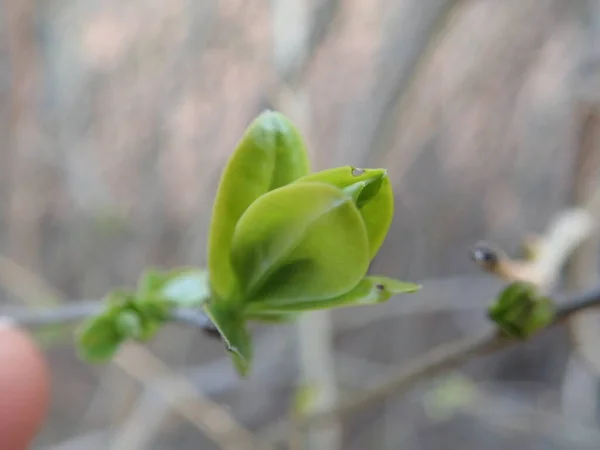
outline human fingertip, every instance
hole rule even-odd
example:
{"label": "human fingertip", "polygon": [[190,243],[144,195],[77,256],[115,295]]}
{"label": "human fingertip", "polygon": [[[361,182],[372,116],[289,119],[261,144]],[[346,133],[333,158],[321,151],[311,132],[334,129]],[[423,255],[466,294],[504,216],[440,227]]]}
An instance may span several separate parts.
{"label": "human fingertip", "polygon": [[41,426],[47,411],[49,400],[49,373],[45,357],[32,338],[25,330],[20,329],[12,319],[0,316],[0,441],[2,450],[26,450],[34,439]]}

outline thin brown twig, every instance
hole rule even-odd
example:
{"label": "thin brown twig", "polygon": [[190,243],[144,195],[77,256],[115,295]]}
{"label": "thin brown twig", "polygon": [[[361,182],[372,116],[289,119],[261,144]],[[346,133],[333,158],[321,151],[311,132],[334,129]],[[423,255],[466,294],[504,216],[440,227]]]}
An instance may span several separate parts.
{"label": "thin brown twig", "polygon": [[[395,393],[404,392],[419,382],[461,365],[477,357],[486,355],[519,342],[506,338],[494,328],[481,335],[468,337],[433,349],[391,373],[385,381],[328,411],[311,416],[299,423],[290,425],[282,422],[280,427],[273,427],[277,442],[288,428],[300,427],[300,429],[314,425],[322,426],[333,420],[360,410]],[[511,260],[499,250],[494,248],[477,246],[472,252],[472,257],[487,271],[507,281],[522,280],[534,282],[545,294],[554,283],[561,267],[572,252],[591,232],[591,219],[584,210],[572,209],[557,215],[540,238],[539,252],[533,260],[523,262]],[[600,288],[563,302],[559,301],[554,323],[565,320],[577,312],[590,307],[600,305]]]}
{"label": "thin brown twig", "polygon": [[[477,357],[481,357],[518,344],[523,341],[509,339],[500,334],[495,330],[491,330],[479,335],[465,338],[437,347],[417,358],[390,374],[389,379],[330,410],[306,418],[301,422],[294,425],[299,428],[303,429],[314,426],[324,427],[333,420],[338,420],[353,413],[364,409],[370,405],[388,397],[392,394],[396,395],[405,392],[417,384],[433,377],[441,373],[455,368]],[[561,323],[582,310],[600,306],[600,287],[564,301],[559,301],[554,320],[550,326]],[[278,442],[289,433],[291,425],[283,422],[269,433],[272,440]]]}

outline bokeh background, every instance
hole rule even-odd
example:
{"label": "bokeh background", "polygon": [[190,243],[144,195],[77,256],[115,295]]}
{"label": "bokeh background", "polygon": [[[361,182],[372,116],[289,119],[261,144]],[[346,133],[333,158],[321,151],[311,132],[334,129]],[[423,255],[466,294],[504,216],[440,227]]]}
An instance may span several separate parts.
{"label": "bokeh background", "polygon": [[[516,255],[526,234],[542,232],[553,216],[571,203],[580,168],[582,134],[594,128],[600,58],[600,7],[595,0],[201,0],[4,0],[0,12],[0,305],[32,308],[99,298],[115,287],[133,285],[145,266],[205,265],[207,235],[212,202],[222,168],[248,123],[264,108],[278,109],[295,121],[308,142],[315,170],[340,165],[387,168],[396,192],[394,225],[371,271],[425,284],[421,293],[395,298],[385,305],[308,316],[300,325],[260,327],[255,332],[257,361],[250,379],[238,379],[221,345],[196,330],[170,325],[147,346],[128,346],[113,364],[98,367],[82,364],[74,353],[71,328],[36,331],[53,370],[53,399],[47,423],[34,448],[60,450],[98,449],[131,450],[243,448],[242,442],[229,439],[232,420],[259,439],[266,439],[277,425],[303,412],[293,408],[295,395],[306,379],[318,378],[316,408],[355,395],[427,349],[486,327],[485,309],[503,283],[481,272],[468,257],[469,246],[484,238]],[[289,447],[320,450],[557,449],[597,449],[600,438],[595,410],[586,405],[564,413],[565,367],[569,352],[565,331],[557,328],[532,342],[467,364],[460,370],[423,383],[403,396],[391,395],[327,429],[290,437]],[[583,391],[582,399],[595,402],[594,391]],[[571,382],[573,390],[595,385]]]}

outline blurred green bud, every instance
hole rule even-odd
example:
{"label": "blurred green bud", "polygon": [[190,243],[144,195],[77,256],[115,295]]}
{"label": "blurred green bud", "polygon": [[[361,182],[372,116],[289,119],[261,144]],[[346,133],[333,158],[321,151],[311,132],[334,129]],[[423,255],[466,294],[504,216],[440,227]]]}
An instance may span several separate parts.
{"label": "blurred green bud", "polygon": [[495,303],[489,308],[488,315],[507,336],[517,339],[525,339],[541,329],[546,327],[551,324],[554,318],[555,310],[553,303],[550,299],[539,295],[537,289],[533,284],[522,282],[514,282],[505,288],[499,296]]}

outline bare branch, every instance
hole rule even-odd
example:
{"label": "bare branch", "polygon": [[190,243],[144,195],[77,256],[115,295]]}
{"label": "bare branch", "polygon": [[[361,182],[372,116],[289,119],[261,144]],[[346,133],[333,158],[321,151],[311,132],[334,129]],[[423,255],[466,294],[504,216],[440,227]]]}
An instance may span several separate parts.
{"label": "bare branch", "polygon": [[[508,282],[519,280],[532,282],[545,292],[549,291],[558,277],[560,269],[571,254],[593,231],[593,222],[588,211],[576,208],[564,211],[556,216],[547,228],[544,234],[537,239],[537,254],[530,260],[512,260],[500,250],[486,244],[478,244],[471,252],[472,258],[485,270]],[[493,328],[484,334],[466,338],[435,348],[391,373],[387,380],[326,412],[314,415],[297,425],[297,427],[322,426],[333,420],[360,410],[391,395],[406,391],[419,382],[461,365],[476,357],[486,355],[519,342],[506,338]],[[596,306],[600,306],[600,286],[592,291],[564,301],[557,299],[557,307],[554,323],[562,322],[579,311]],[[282,421],[280,426],[275,428],[273,433],[277,441],[290,426]]]}
{"label": "bare branch", "polygon": [[[17,308],[12,311],[8,309],[1,310],[0,315],[7,320],[14,322],[23,327],[31,328],[47,326],[68,324],[82,320],[101,312],[104,304],[100,301],[84,301],[71,304],[65,304],[60,306],[45,308]],[[172,311],[170,320],[176,323],[201,329],[211,336],[219,337],[216,327],[201,310],[188,308],[179,308]]]}
{"label": "bare branch", "polygon": [[12,309],[5,308],[0,311],[0,315],[7,320],[15,323],[22,327],[30,328],[34,328],[55,325],[67,325],[81,320],[96,314],[102,310],[103,306],[102,302],[96,301],[84,301],[71,304],[67,304],[59,306],[55,306],[40,308],[21,307]]}
{"label": "bare branch", "polygon": [[[295,426],[302,428],[313,426],[325,426],[332,421],[342,418],[365,408],[394,394],[399,394],[405,392],[417,384],[448,370],[454,369],[475,358],[487,355],[502,349],[519,344],[521,341],[511,340],[504,337],[495,330],[490,330],[483,334],[458,340],[435,348],[400,368],[390,375],[389,379],[345,402],[328,411],[310,416]],[[553,325],[564,322],[574,314],[586,309],[600,306],[600,286],[592,290],[562,301],[558,299],[558,304]],[[272,440],[278,442],[289,433],[290,424],[282,422],[269,433]]]}

